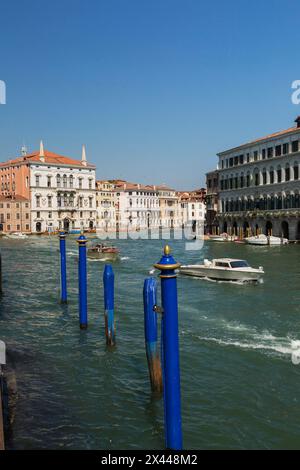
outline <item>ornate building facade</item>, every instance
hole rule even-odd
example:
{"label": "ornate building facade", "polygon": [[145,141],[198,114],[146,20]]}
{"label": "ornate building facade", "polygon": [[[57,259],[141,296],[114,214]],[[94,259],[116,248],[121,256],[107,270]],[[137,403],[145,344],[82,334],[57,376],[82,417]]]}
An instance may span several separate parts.
{"label": "ornate building facade", "polygon": [[41,141],[39,151],[28,154],[23,147],[21,156],[0,164],[1,186],[2,196],[13,198],[22,197],[30,201],[30,224],[32,232],[50,232],[62,229],[67,231],[73,229],[87,230],[95,228],[96,224],[95,177],[95,166],[87,162],[85,148],[83,147],[81,160],[73,159],[45,150]]}
{"label": "ornate building facade", "polygon": [[283,236],[292,240],[300,240],[300,200],[299,196],[300,182],[299,176],[300,170],[300,117],[296,119],[296,126],[267,136],[218,154],[219,160],[218,166],[219,186],[219,203],[217,218],[220,232],[254,234],[260,233],[271,234],[277,236]]}

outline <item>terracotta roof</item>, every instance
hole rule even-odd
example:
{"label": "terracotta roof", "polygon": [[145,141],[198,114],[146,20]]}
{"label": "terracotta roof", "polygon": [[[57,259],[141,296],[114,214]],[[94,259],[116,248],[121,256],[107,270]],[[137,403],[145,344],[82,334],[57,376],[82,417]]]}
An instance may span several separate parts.
{"label": "terracotta roof", "polygon": [[[76,160],[69,157],[64,156],[45,150],[44,155],[45,163],[60,164],[69,165],[84,166],[80,160]],[[25,162],[41,162],[39,154],[39,151],[28,154],[27,155],[15,158],[16,159],[9,160],[3,163],[0,163],[0,166],[6,166],[10,164],[15,164]],[[90,165],[88,162],[87,167],[94,167],[94,165]]]}
{"label": "terracotta roof", "polygon": [[0,196],[0,201],[11,202],[30,202],[30,200],[20,195],[16,195],[12,197],[1,195]]}

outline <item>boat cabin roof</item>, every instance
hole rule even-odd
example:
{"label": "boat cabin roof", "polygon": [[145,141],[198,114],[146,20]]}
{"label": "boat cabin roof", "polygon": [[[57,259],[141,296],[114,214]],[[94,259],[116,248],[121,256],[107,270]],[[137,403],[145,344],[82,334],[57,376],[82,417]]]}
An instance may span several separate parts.
{"label": "boat cabin roof", "polygon": [[215,262],[227,262],[242,261],[246,261],[241,259],[224,258],[223,258],[220,258],[212,260]]}

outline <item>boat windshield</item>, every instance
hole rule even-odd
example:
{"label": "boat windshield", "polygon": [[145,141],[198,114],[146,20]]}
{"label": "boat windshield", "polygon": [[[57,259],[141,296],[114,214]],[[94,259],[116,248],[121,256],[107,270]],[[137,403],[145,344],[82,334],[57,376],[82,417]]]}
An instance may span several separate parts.
{"label": "boat windshield", "polygon": [[232,261],[230,264],[232,268],[240,268],[249,267],[249,265],[246,261],[242,260],[237,260],[239,261]]}

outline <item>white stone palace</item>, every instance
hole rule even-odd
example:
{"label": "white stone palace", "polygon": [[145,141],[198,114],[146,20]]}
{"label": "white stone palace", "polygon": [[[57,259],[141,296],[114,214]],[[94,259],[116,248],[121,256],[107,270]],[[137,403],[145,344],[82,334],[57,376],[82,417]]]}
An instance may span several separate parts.
{"label": "white stone palace", "polygon": [[300,164],[300,116],[295,120],[296,126],[290,128],[222,152],[218,154],[219,159],[218,168],[219,185],[217,222],[220,231],[231,233],[259,233],[272,234],[276,236],[283,236],[292,240],[300,240],[300,201],[299,196],[300,182],[299,178]]}
{"label": "white stone palace", "polygon": [[95,178],[96,166],[87,163],[85,147],[82,147],[82,155],[81,160],[76,160],[66,157],[44,150],[43,144],[41,141],[39,153],[33,154],[26,156],[26,160],[30,165],[30,185],[31,207],[31,224],[32,232],[36,232],[55,231],[61,229],[68,231],[73,229],[82,230],[92,229],[96,227],[96,209],[95,186]]}

